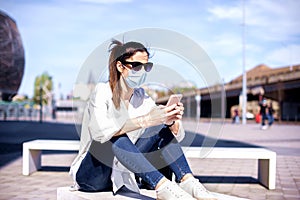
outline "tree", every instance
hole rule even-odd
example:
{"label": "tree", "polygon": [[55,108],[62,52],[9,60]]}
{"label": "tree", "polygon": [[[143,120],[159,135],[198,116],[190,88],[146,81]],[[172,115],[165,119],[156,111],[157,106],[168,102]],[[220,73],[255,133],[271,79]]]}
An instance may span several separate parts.
{"label": "tree", "polygon": [[51,97],[53,87],[53,83],[52,78],[47,72],[44,72],[42,75],[38,76],[35,78],[34,87],[34,94],[33,99],[34,103],[35,103],[39,104],[41,96],[42,96],[42,100],[43,104],[48,104]]}

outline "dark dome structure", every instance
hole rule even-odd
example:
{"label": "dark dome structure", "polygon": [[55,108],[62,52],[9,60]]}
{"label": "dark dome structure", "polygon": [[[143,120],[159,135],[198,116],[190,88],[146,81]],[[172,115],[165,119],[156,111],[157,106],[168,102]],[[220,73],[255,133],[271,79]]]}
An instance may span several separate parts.
{"label": "dark dome structure", "polygon": [[0,9],[0,100],[11,101],[13,97],[17,94],[19,88],[23,77],[25,61],[24,56],[24,51],[20,35],[15,21],[2,11]]}

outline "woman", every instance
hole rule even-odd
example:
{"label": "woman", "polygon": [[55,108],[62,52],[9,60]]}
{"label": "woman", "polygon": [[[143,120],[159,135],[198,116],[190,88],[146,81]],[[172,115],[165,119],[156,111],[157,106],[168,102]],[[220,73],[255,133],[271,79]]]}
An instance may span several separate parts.
{"label": "woman", "polygon": [[[111,51],[109,61],[109,82],[97,84],[91,96],[84,114],[81,135],[79,153],[72,164],[70,172],[75,182],[76,188],[82,191],[100,191],[111,190],[115,193],[123,186],[133,191],[140,192],[135,177],[139,178],[150,187],[156,190],[157,199],[215,199],[192,174],[178,141],[183,140],[184,132],[181,122],[184,108],[182,102],[168,106],[156,106],[154,101],[140,87],[144,82],[148,72],[152,69],[153,64],[148,62],[149,52],[142,44],[135,42],[122,43],[114,40],[111,45]],[[170,170],[175,174],[177,183],[168,180]]]}

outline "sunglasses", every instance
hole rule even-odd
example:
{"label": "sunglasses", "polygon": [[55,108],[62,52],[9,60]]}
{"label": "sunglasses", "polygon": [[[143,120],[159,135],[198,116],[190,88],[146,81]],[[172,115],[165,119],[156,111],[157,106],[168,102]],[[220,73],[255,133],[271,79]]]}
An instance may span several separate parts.
{"label": "sunglasses", "polygon": [[129,67],[131,67],[130,69],[134,70],[132,71],[136,71],[136,72],[141,70],[144,65],[144,68],[146,72],[150,72],[153,66],[153,63],[151,62],[146,63],[136,62],[131,62],[123,61],[122,64],[125,65],[132,65]]}

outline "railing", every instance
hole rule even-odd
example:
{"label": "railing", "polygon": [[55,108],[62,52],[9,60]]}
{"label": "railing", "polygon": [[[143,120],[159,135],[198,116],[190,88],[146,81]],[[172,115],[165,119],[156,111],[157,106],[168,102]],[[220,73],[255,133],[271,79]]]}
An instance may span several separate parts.
{"label": "railing", "polygon": [[5,102],[0,102],[0,121],[41,121],[39,122],[47,121],[68,122],[72,123],[76,121],[76,122],[80,121],[78,119],[79,114],[78,109],[70,110],[56,110],[51,107],[53,106],[43,106],[42,111],[42,118],[40,115],[40,109],[38,106],[36,107],[27,103]]}

